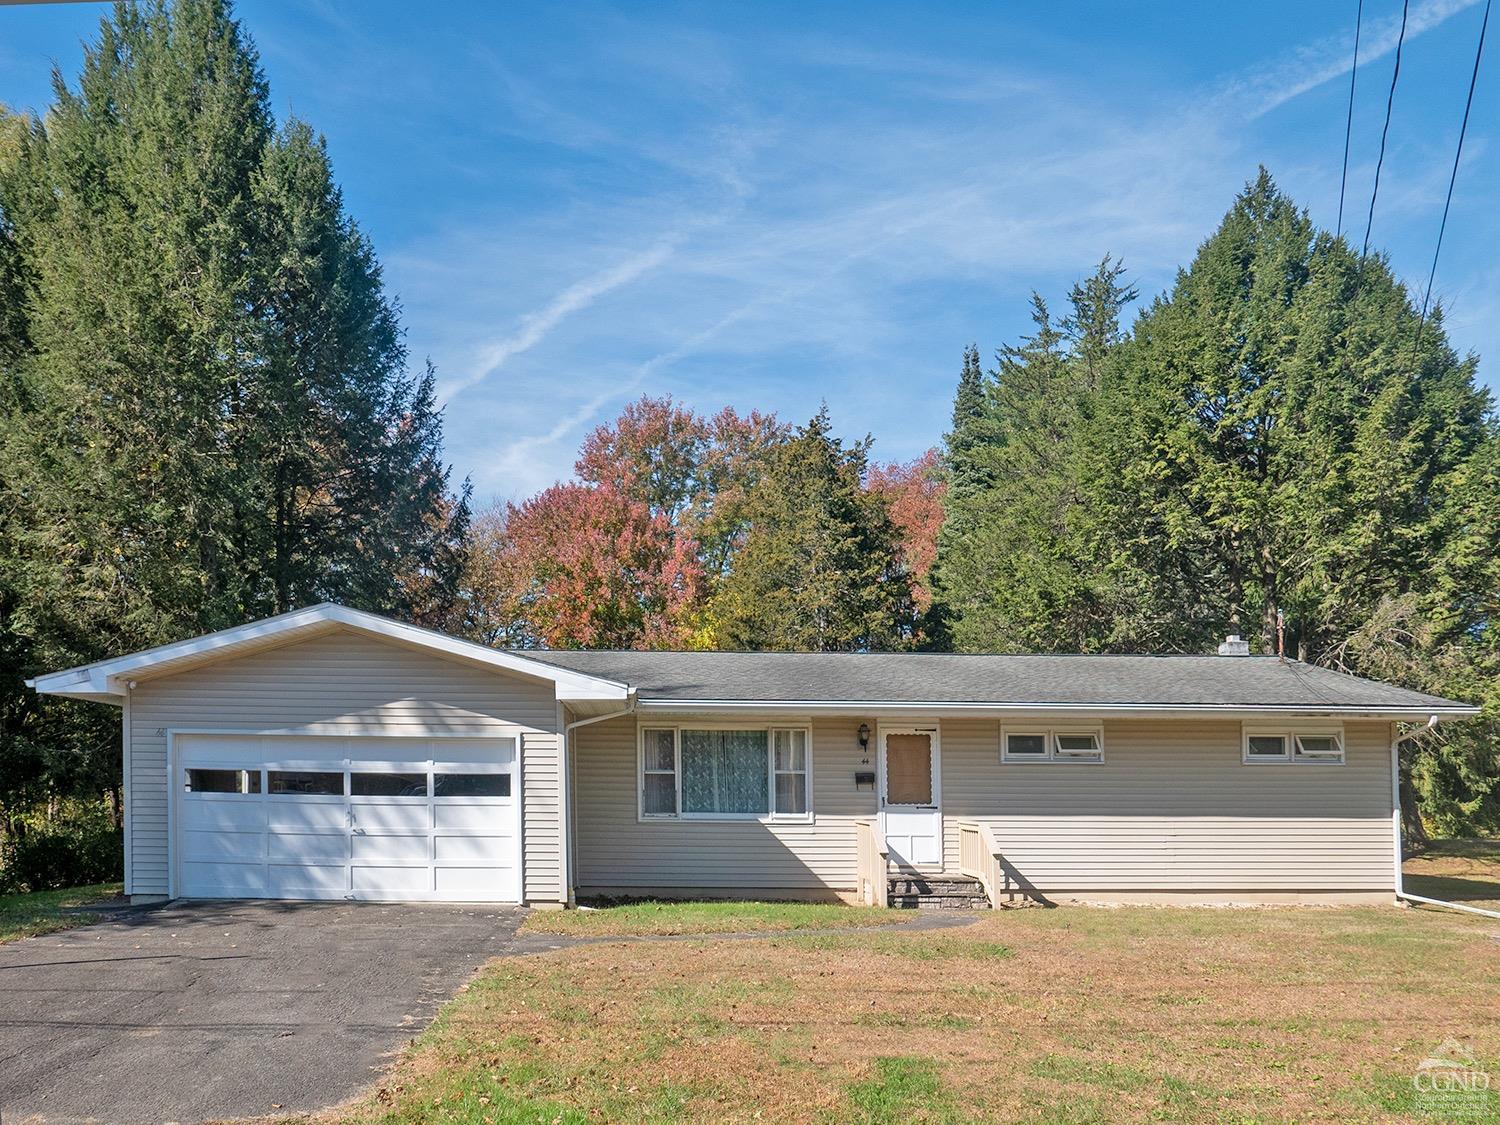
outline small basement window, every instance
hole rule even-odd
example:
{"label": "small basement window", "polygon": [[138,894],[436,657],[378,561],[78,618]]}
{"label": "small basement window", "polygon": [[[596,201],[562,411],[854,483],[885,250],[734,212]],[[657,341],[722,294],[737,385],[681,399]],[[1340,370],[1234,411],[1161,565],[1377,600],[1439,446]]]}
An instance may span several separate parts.
{"label": "small basement window", "polygon": [[1245,764],[1266,763],[1343,764],[1345,757],[1342,730],[1315,727],[1280,729],[1248,728],[1244,730],[1242,754]]}
{"label": "small basement window", "polygon": [[257,769],[189,768],[185,771],[185,791],[191,793],[239,794],[259,794],[261,790],[261,771]]}
{"label": "small basement window", "polygon": [[1069,728],[1002,729],[1002,762],[1062,762],[1103,763],[1103,742],[1101,729],[1082,729],[1075,727]]}

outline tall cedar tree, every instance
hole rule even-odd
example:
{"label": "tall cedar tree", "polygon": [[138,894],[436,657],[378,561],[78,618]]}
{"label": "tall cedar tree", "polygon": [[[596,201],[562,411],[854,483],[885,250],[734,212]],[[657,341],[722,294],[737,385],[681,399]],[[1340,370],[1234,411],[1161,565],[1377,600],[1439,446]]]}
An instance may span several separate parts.
{"label": "tall cedar tree", "polygon": [[746,502],[747,531],[730,570],[708,607],[716,647],[747,650],[854,651],[896,648],[908,643],[914,624],[912,586],[900,555],[900,538],[883,495],[863,489],[869,439],[847,446],[832,436],[826,407],[773,453],[766,471]]}
{"label": "tall cedar tree", "polygon": [[1056,323],[1042,297],[1033,294],[1034,335],[999,351],[997,369],[986,378],[978,369],[978,355],[967,351],[946,452],[951,489],[933,577],[936,621],[946,642],[963,651],[1090,651],[1104,645],[1113,595],[1088,543],[1081,460],[1092,409],[1110,355],[1120,341],[1119,312],[1136,294],[1122,281],[1123,267],[1107,257],[1090,278],[1071,290],[1068,315]]}
{"label": "tall cedar tree", "polygon": [[[1484,544],[1496,545],[1493,461],[1497,430],[1487,395],[1475,386],[1475,357],[1459,357],[1448,344],[1439,312],[1418,332],[1419,311],[1380,257],[1362,259],[1341,240],[1318,230],[1262,170],[1174,286],[1144,314],[1109,390],[1105,414],[1118,440],[1104,451],[1098,469],[1115,557],[1134,556],[1134,572],[1169,578],[1152,592],[1161,607],[1179,595],[1169,577],[1189,579],[1231,628],[1243,627],[1263,651],[1275,651],[1277,610],[1284,613],[1292,655],[1351,671],[1390,676],[1413,686],[1461,694],[1495,631],[1493,571],[1482,559]],[[1421,787],[1426,814],[1444,829],[1494,821],[1500,809],[1492,725],[1500,690],[1488,689],[1492,719],[1444,731],[1443,741],[1406,749],[1405,770]],[[1142,528],[1156,529],[1154,556],[1143,560],[1135,544]],[[1196,639],[1200,647],[1213,640],[1205,627]],[[1422,827],[1408,806],[1408,829]]]}
{"label": "tall cedar tree", "polygon": [[[468,501],[449,493],[430,374],[408,376],[395,307],[382,292],[379,266],[368,242],[344,213],[321,140],[299,121],[276,130],[255,52],[222,0],[183,0],[175,4],[118,4],[86,54],[76,88],[54,72],[54,104],[43,122],[0,118],[0,285],[20,296],[0,314],[4,433],[0,438],[0,515],[6,546],[0,568],[2,653],[13,671],[33,672],[178,638],[328,597],[402,615],[441,612],[423,600],[455,593]],[[0,719],[7,745],[70,744],[79,756],[117,757],[117,722],[29,696],[8,672]],[[37,788],[32,777],[0,797],[13,804]]]}

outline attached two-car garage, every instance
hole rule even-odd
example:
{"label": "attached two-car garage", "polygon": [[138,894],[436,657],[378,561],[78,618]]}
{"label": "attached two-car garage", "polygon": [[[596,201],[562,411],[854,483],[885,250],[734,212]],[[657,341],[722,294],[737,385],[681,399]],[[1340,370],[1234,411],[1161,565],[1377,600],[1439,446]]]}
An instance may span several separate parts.
{"label": "attached two-car garage", "polygon": [[176,733],[171,741],[175,894],[186,897],[502,902],[521,902],[521,829],[516,739],[508,738],[285,736]]}

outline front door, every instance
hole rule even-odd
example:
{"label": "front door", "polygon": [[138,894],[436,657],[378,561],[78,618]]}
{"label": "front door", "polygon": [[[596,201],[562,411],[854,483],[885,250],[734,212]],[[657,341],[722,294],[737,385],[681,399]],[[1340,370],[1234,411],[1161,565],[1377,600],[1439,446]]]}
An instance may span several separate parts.
{"label": "front door", "polygon": [[880,733],[883,786],[882,813],[885,839],[893,861],[906,866],[933,866],[942,863],[942,822],[939,797],[940,779],[939,742],[937,728],[882,728]]}

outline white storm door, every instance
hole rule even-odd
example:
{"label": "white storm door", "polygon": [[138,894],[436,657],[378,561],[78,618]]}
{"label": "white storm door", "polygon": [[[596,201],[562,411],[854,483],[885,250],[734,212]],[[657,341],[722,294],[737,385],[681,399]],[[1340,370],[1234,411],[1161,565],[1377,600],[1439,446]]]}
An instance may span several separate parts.
{"label": "white storm door", "polygon": [[939,798],[939,742],[935,728],[882,728],[880,732],[882,791],[881,810],[884,836],[893,861],[908,866],[934,866],[942,863],[942,817]]}

